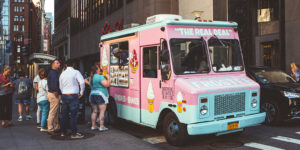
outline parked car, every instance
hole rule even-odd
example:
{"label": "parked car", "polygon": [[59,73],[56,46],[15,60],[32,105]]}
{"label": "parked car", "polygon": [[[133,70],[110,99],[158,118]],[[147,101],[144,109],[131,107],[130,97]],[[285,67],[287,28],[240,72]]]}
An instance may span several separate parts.
{"label": "parked car", "polygon": [[292,118],[300,117],[300,84],[296,82],[293,78],[284,72],[278,69],[274,69],[263,67],[250,67],[246,69],[246,71],[248,76],[252,79],[259,83],[261,87],[261,103],[260,107],[262,112],[266,112],[265,124],[272,125],[270,124],[275,124],[281,121]]}

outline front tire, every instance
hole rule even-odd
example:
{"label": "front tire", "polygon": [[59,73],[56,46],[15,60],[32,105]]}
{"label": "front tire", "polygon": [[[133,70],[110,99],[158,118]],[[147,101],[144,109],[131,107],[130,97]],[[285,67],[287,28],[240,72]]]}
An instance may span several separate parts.
{"label": "front tire", "polygon": [[187,128],[187,126],[186,125],[179,122],[178,119],[174,113],[170,112],[165,116],[163,124],[163,132],[166,139],[169,144],[176,146],[181,146],[185,144],[188,139]]}
{"label": "front tire", "polygon": [[270,102],[266,102],[262,104],[261,108],[261,112],[266,112],[266,116],[265,123],[267,125],[273,125],[279,122],[280,121],[279,116],[279,112],[278,105],[275,103]]}

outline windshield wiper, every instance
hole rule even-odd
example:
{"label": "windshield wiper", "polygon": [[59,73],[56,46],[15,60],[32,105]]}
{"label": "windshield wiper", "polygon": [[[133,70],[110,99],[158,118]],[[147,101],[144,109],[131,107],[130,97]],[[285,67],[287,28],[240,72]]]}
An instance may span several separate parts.
{"label": "windshield wiper", "polygon": [[213,37],[218,40],[218,42],[223,46],[221,47],[226,47],[226,46],[215,34]]}

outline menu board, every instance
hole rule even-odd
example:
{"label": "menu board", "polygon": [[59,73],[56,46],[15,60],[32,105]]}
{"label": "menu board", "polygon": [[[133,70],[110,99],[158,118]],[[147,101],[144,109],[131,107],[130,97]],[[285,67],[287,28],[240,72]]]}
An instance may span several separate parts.
{"label": "menu board", "polygon": [[110,65],[110,70],[111,82],[111,86],[125,87],[129,87],[129,67],[127,66],[123,66],[119,67],[119,65]]}

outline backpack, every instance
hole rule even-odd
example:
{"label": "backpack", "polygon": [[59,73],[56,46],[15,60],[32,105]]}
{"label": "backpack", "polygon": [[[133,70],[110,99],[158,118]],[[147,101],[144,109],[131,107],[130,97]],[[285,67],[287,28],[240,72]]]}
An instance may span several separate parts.
{"label": "backpack", "polygon": [[29,91],[29,87],[26,81],[27,80],[21,80],[18,86],[18,88],[16,98],[19,99],[25,99],[29,97],[29,93],[28,95]]}

